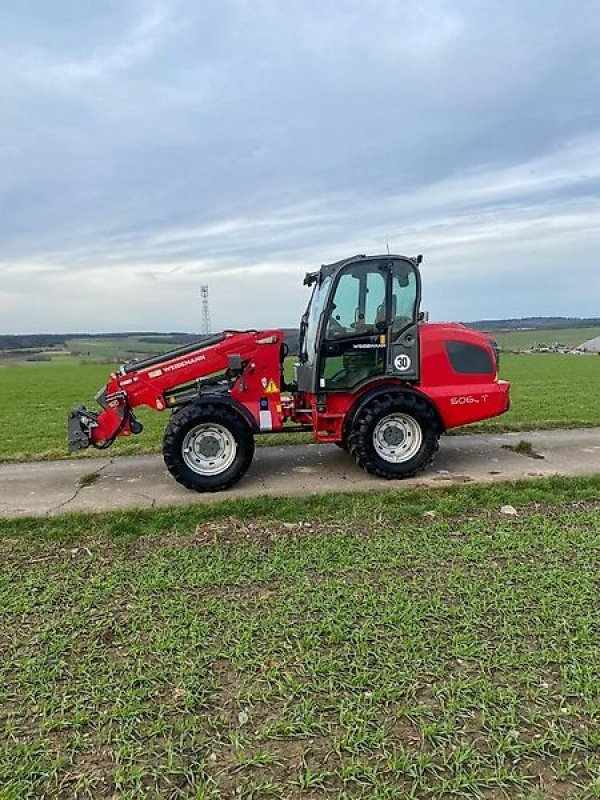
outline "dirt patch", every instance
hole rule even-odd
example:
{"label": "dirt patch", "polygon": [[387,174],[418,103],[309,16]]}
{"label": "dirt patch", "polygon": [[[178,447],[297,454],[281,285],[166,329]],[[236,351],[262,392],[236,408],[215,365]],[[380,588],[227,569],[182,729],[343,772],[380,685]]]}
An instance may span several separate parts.
{"label": "dirt patch", "polygon": [[433,480],[437,482],[442,481],[453,483],[464,484],[468,483],[473,482],[474,479],[468,475],[447,473],[449,474],[444,474],[433,477]]}
{"label": "dirt patch", "polygon": [[167,548],[203,547],[204,546],[236,544],[245,542],[252,543],[270,543],[285,536],[304,537],[333,530],[340,530],[340,525],[316,525],[307,521],[291,523],[284,522],[248,521],[233,517],[226,517],[197,525],[193,531],[185,533],[174,530],[163,534],[140,537],[128,549],[128,556],[134,558]]}

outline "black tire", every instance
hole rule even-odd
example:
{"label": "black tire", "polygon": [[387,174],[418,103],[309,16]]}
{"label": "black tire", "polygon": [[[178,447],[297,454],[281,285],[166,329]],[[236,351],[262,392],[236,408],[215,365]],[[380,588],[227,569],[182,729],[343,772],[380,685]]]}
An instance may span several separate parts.
{"label": "black tire", "polygon": [[[188,406],[174,413],[165,432],[163,442],[163,457],[168,470],[174,478],[186,488],[200,492],[215,492],[227,489],[240,480],[249,468],[254,454],[254,439],[252,431],[246,421],[234,410],[225,405],[213,404]],[[229,432],[222,435],[232,443],[227,456],[223,456],[227,465],[223,471],[212,474],[202,474],[190,467],[190,457],[186,460],[184,449],[186,438],[196,427],[210,425]]]}
{"label": "black tire", "polygon": [[[362,409],[354,420],[348,439],[350,452],[359,466],[366,471],[379,477],[387,479],[401,479],[411,477],[431,464],[438,450],[441,426],[436,413],[426,401],[413,394],[407,393],[387,393],[373,399]],[[374,434],[378,424],[386,417],[394,414],[404,415],[415,422],[420,431],[421,440],[417,450],[408,460],[395,463],[384,458],[377,452],[374,441]]]}

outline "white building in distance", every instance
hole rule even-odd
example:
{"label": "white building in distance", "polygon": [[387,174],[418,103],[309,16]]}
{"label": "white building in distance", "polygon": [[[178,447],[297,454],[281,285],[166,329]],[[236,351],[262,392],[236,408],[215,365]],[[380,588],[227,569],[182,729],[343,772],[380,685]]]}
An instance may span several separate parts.
{"label": "white building in distance", "polygon": [[587,352],[591,352],[600,353],[600,336],[589,340],[580,345],[578,348]]}

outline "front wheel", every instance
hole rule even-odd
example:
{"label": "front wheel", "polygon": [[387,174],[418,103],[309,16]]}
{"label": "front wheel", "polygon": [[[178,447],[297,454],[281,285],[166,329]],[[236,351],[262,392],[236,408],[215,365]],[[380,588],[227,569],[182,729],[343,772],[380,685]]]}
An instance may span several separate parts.
{"label": "front wheel", "polygon": [[365,406],[354,421],[348,441],[350,451],[359,466],[369,473],[388,479],[399,479],[409,477],[426,468],[433,460],[437,451],[441,429],[437,416],[429,404],[417,395],[406,394],[386,394],[374,399]]}
{"label": "front wheel", "polygon": [[187,488],[201,492],[215,492],[229,488],[241,479],[251,464],[254,453],[254,436],[247,423],[233,410],[224,405],[190,405],[173,414],[165,433],[163,443],[163,457],[168,470],[175,479]]}

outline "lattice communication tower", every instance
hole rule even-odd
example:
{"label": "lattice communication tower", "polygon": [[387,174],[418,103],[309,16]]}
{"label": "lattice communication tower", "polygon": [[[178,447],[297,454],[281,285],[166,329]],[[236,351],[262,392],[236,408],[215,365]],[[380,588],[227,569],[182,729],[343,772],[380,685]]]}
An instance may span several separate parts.
{"label": "lattice communication tower", "polygon": [[201,285],[201,333],[207,336],[211,334],[210,306],[209,305],[209,289],[208,285]]}

